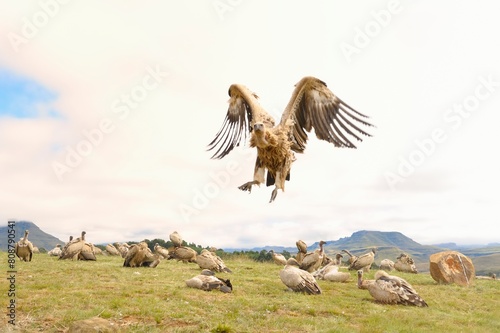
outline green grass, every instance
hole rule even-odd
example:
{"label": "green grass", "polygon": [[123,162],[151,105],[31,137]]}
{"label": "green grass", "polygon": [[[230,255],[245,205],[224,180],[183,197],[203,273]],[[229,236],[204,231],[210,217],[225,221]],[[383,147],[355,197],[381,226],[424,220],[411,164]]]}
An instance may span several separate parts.
{"label": "green grass", "polygon": [[[16,332],[66,332],[72,322],[98,316],[112,322],[124,332],[379,332],[495,332],[500,328],[500,281],[476,280],[472,287],[466,288],[453,285],[437,285],[428,274],[397,274],[408,280],[428,303],[429,307],[425,308],[385,305],[375,303],[367,291],[357,289],[354,271],[350,282],[341,284],[324,281],[319,281],[324,294],[315,296],[299,294],[286,291],[278,276],[281,267],[270,263],[260,263],[241,257],[224,260],[234,273],[217,274],[222,277],[231,279],[234,293],[206,292],[186,287],[184,281],[198,274],[200,270],[196,264],[184,264],[173,261],[162,261],[157,268],[122,268],[123,258],[100,256],[96,262],[60,261],[45,254],[37,254],[31,262],[16,262],[17,275],[16,279]],[[8,305],[7,284],[2,281],[0,301],[4,309]],[[0,257],[7,272],[7,253],[1,252]],[[0,325],[11,328],[4,315]],[[373,278],[373,270],[365,278]]]}

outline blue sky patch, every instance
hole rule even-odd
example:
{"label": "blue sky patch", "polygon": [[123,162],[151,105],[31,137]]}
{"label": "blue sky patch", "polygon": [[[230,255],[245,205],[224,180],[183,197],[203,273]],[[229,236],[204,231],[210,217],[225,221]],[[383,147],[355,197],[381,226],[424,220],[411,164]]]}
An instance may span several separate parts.
{"label": "blue sky patch", "polygon": [[8,116],[18,118],[31,118],[46,117],[59,118],[60,114],[51,106],[52,102],[57,98],[56,94],[45,87],[34,81],[5,70],[0,69],[0,117]]}

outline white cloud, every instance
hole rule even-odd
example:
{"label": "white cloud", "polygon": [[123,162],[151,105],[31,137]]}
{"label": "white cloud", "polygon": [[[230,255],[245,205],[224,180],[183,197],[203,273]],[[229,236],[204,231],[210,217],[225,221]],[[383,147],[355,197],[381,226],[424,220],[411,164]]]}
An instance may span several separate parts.
{"label": "white cloud", "polygon": [[[218,246],[293,244],[300,237],[311,243],[320,239],[338,239],[361,229],[400,231],[420,242],[454,241],[497,242],[496,236],[483,232],[493,221],[499,165],[494,155],[500,90],[496,91],[453,132],[443,118],[446,110],[473,93],[479,78],[491,76],[500,82],[499,49],[495,41],[495,10],[478,5],[473,8],[451,2],[436,4],[411,4],[401,0],[403,10],[348,63],[339,45],[352,39],[356,28],[373,19],[369,12],[388,7],[383,0],[364,7],[318,1],[304,6],[294,2],[279,2],[270,7],[264,2],[243,2],[221,18],[209,2],[196,6],[169,1],[145,5],[139,2],[89,3],[68,2],[16,52],[7,38],[0,39],[0,66],[40,83],[59,96],[54,105],[62,118],[0,119],[0,171],[2,175],[2,218],[29,219],[64,240],[84,229],[93,242],[125,241],[136,237],[167,238],[170,232],[177,229],[188,242]],[[248,195],[236,187],[252,178],[254,152],[239,149],[220,161],[210,160],[206,147],[221,125],[227,109],[227,89],[231,83],[243,83],[256,92],[270,112],[278,116],[286,104],[296,82],[304,75],[316,75],[351,106],[370,116],[377,127],[356,151],[336,149],[311,135],[305,155],[298,155],[284,193],[279,193],[276,202],[268,204],[272,189],[261,186]],[[447,130],[448,138],[392,192],[383,174],[398,171],[400,157],[407,158],[418,148],[414,141],[428,138],[436,127]],[[124,117],[112,106],[141,85],[150,68],[158,67],[169,75]],[[75,149],[100,127],[105,118],[113,127],[92,145],[89,153],[59,181],[52,167],[53,162],[65,163],[69,148]],[[39,3],[8,5],[0,13],[0,36],[22,32],[23,18],[31,19],[41,7]],[[224,185],[217,184],[212,175],[227,172],[228,164],[232,171]],[[191,206],[196,212],[187,219],[181,215],[181,207]]]}

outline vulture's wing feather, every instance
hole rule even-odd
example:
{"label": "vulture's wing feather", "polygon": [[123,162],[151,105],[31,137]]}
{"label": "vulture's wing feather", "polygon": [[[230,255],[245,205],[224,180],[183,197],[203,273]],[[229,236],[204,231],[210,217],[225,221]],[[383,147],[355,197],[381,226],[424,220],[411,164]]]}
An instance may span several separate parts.
{"label": "vulture's wing feather", "polygon": [[261,122],[270,127],[274,127],[274,121],[263,109],[259,104],[257,100],[258,96],[242,85],[234,84],[230,86],[228,93],[230,97],[229,102],[229,107],[225,118],[221,128],[213,140],[208,146],[208,150],[215,150],[215,154],[210,158],[215,158],[220,159],[227,155],[232,149],[240,144],[243,138],[246,138],[248,134],[252,131],[253,125],[257,122]]}
{"label": "vulture's wing feather", "polygon": [[305,77],[295,85],[295,89],[289,102],[283,114],[280,125],[285,126],[293,126],[292,133],[294,143],[292,147],[293,150],[300,153],[304,151],[308,136],[306,132],[310,132],[313,127],[316,135],[319,139],[332,143],[337,147],[341,147],[356,148],[352,141],[353,138],[359,141],[363,141],[360,135],[372,136],[359,126],[374,126],[363,119],[368,117],[352,108],[336,96],[329,90],[324,82],[314,77]]}

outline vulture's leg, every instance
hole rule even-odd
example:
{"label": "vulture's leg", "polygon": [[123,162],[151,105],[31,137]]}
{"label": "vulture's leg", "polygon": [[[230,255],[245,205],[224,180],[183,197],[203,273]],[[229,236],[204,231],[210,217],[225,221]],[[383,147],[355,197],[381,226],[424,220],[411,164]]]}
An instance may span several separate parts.
{"label": "vulture's leg", "polygon": [[278,191],[278,189],[284,190],[284,186],[285,178],[284,178],[282,173],[278,171],[275,176],[275,187],[272,193],[269,203],[273,202],[275,199],[277,195]]}
{"label": "vulture's leg", "polygon": [[239,189],[243,191],[248,191],[250,194],[253,185],[259,185],[264,182],[265,171],[265,167],[261,164],[260,160],[257,156],[254,173],[254,180],[246,183],[238,187]]}
{"label": "vulture's leg", "polygon": [[277,193],[278,187],[276,186],[272,192],[272,193],[269,203],[273,202],[275,199],[277,195]]}

